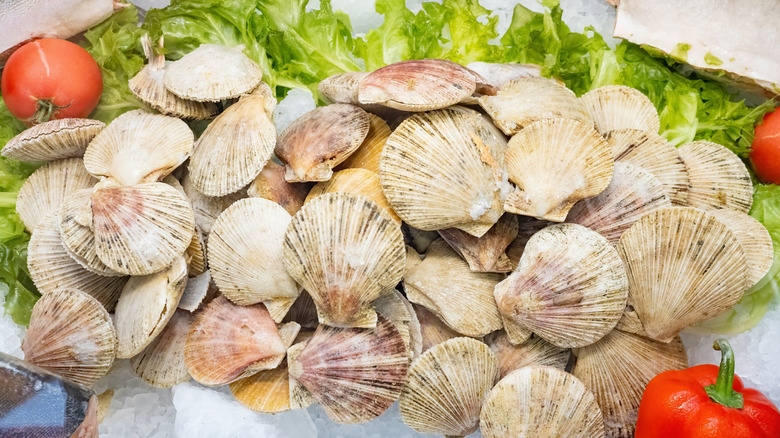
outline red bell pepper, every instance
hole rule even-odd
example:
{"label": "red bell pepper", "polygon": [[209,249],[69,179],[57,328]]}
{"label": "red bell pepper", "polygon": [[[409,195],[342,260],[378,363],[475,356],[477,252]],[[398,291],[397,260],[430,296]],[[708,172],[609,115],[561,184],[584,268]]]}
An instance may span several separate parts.
{"label": "red bell pepper", "polygon": [[701,365],[682,370],[667,371],[658,375],[651,380],[644,391],[639,410],[635,438],[780,438],[780,410],[758,390],[744,388],[742,381],[734,373],[735,362],[732,348],[725,339],[717,339],[713,347],[722,352],[720,368],[714,365]]}

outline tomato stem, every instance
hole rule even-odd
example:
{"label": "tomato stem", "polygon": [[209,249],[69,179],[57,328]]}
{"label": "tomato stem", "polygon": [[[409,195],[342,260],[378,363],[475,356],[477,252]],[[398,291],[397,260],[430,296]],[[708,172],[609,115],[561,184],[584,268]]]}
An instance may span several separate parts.
{"label": "tomato stem", "polygon": [[704,389],[711,400],[727,407],[739,409],[743,409],[744,405],[743,399],[743,395],[733,389],[733,385],[735,374],[735,358],[732,348],[726,339],[720,338],[714,342],[713,349],[721,351],[722,355],[718,375],[715,384],[707,386]]}
{"label": "tomato stem", "polygon": [[36,102],[36,109],[32,117],[27,120],[34,125],[49,121],[56,114],[58,110],[66,108],[70,106],[70,104],[63,106],[54,105],[53,99],[38,99]]}

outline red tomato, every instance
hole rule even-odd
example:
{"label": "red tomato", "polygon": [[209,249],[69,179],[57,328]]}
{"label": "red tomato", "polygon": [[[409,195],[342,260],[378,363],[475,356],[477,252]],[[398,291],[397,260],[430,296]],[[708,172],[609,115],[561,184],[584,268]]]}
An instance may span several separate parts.
{"label": "red tomato", "polygon": [[57,39],[41,39],[26,44],[12,54],[5,65],[0,82],[2,97],[11,113],[18,118],[34,123],[38,123],[53,119],[77,117],[87,117],[99,102],[102,91],[102,77],[98,65],[88,52],[76,44],[65,40]]}
{"label": "red tomato", "polygon": [[754,169],[759,179],[766,183],[780,184],[780,111],[777,110],[766,115],[763,120],[762,124],[756,126],[755,133],[755,137],[750,154],[750,159]]}

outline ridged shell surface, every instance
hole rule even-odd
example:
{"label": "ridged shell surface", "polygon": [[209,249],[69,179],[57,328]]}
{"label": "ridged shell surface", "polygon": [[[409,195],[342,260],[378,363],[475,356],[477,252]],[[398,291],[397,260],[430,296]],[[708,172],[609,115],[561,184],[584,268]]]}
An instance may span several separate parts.
{"label": "ridged shell surface", "polygon": [[347,159],[337,166],[334,170],[341,170],[351,168],[360,168],[368,170],[378,174],[380,171],[380,161],[385,144],[392,131],[386,122],[380,117],[374,114],[369,113],[369,130],[367,135],[363,142],[358,149],[348,156]]}
{"label": "ridged shell surface", "polygon": [[630,87],[619,85],[609,85],[585,93],[580,99],[582,103],[594,121],[597,129],[604,134],[617,129],[640,129],[654,134],[660,131],[660,123],[658,113],[650,99],[639,91]]}
{"label": "ridged shell surface", "polygon": [[769,232],[763,224],[751,216],[744,213],[728,209],[715,209],[707,211],[725,225],[733,232],[735,237],[742,247],[745,254],[748,268],[748,286],[753,287],[768,273],[774,261],[773,242]]}
{"label": "ridged shell surface", "polygon": [[268,199],[281,205],[290,215],[294,215],[302,206],[311,188],[311,183],[289,183],[284,179],[285,167],[273,161],[269,160],[266,164],[263,169],[248,187],[247,192],[249,197]]}
{"label": "ridged shell surface", "polygon": [[97,253],[95,243],[95,234],[91,227],[92,219],[91,203],[92,187],[73,192],[62,203],[60,208],[56,214],[56,219],[64,249],[73,259],[87,270],[93,273],[104,276],[122,276],[123,274],[113,270],[100,260]]}
{"label": "ridged shell surface", "polygon": [[184,310],[177,310],[160,334],[139,354],[131,360],[131,365],[135,373],[149,385],[160,388],[169,388],[189,380],[190,376],[184,360],[184,350],[191,324],[194,318],[192,314]]}
{"label": "ridged shell surface", "polygon": [[467,261],[471,270],[475,272],[487,272],[504,273],[513,271],[513,265],[506,253],[507,248],[518,236],[518,223],[517,216],[505,213],[484,235],[478,238],[458,229],[454,228],[439,230],[439,235],[462,257]]}
{"label": "ridged shell surface", "polygon": [[318,90],[321,96],[331,103],[346,103],[356,105],[360,103],[358,97],[358,90],[361,80],[365,78],[369,73],[357,71],[355,72],[349,72],[333,75],[321,81],[318,85]]}
{"label": "ridged shell surface", "polygon": [[11,139],[2,149],[2,156],[20,161],[35,162],[48,161],[83,156],[89,142],[106,127],[102,121],[79,118],[67,118],[53,120],[32,126]]}
{"label": "ridged shell surface", "polygon": [[311,190],[306,198],[307,202],[312,199],[325,193],[342,192],[363,195],[371,199],[384,209],[390,216],[400,224],[401,220],[392,208],[383,192],[379,175],[373,172],[363,169],[358,168],[354,169],[347,169],[335,172],[330,180],[317,183]]}
{"label": "ridged shell surface", "polygon": [[571,353],[570,349],[565,349],[552,345],[540,337],[534,335],[526,341],[518,345],[512,344],[504,331],[497,331],[485,337],[485,341],[493,351],[498,360],[500,373],[499,378],[503,378],[512,371],[529,366],[546,366],[564,370],[569,360]]}
{"label": "ridged shell surface", "polygon": [[690,184],[687,205],[700,208],[727,208],[747,213],[752,205],[753,199],[753,187],[749,171],[740,158],[722,145],[706,141],[695,141],[680,146],[678,150],[689,174]]}

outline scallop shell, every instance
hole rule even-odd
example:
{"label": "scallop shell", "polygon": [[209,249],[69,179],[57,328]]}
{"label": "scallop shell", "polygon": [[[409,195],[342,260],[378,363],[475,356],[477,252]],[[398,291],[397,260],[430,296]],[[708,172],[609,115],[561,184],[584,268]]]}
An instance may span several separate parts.
{"label": "scallop shell", "polygon": [[321,325],[303,350],[297,356],[288,358],[290,378],[305,387],[323,407],[327,415],[335,422],[345,424],[362,423],[377,417],[383,413],[398,399],[404,386],[409,366],[409,354],[401,335],[393,324],[382,316],[378,316],[376,327],[372,329],[354,328],[334,328]]}
{"label": "scallop shell", "polygon": [[661,183],[649,172],[637,166],[621,162],[616,162],[612,179],[609,186],[597,196],[579,201],[569,212],[566,221],[579,224],[598,232],[615,246],[618,242],[622,233],[643,216],[659,208],[670,207],[672,204]]}
{"label": "scallop shell", "polygon": [[342,170],[352,168],[360,168],[368,170],[378,174],[380,171],[380,159],[386,142],[392,131],[386,122],[379,116],[369,113],[369,130],[366,137],[356,151],[349,155],[346,160],[336,166],[335,170]]}
{"label": "scallop shell", "polygon": [[614,163],[609,145],[594,129],[576,120],[562,119],[545,119],[527,126],[510,140],[505,157],[509,179],[518,187],[507,197],[504,208],[509,212],[561,223],[573,205],[580,200],[598,195],[608,186],[612,177]]}
{"label": "scallop shell", "polygon": [[196,189],[189,175],[185,173],[181,183],[187,198],[191,203],[194,214],[196,227],[207,237],[210,232],[213,225],[217,218],[224,210],[235,202],[248,196],[244,190],[221,197],[212,197],[204,195]]}
{"label": "scallop shell", "polygon": [[308,291],[316,304],[321,323],[341,327],[373,327],[376,322],[376,314],[370,303],[399,283],[405,270],[405,249],[399,225],[377,204],[365,196],[342,193],[327,193],[311,200],[294,216],[285,236],[284,264],[291,276]]}
{"label": "scallop shell", "polygon": [[651,379],[664,371],[685,369],[688,365],[685,350],[679,337],[674,338],[670,343],[661,343],[615,330],[595,344],[580,349],[573,374],[583,382],[594,394],[604,416],[606,431],[605,438],[630,438],[634,436],[637,413],[644,389]]}
{"label": "scallop shell", "polygon": [[577,120],[588,126],[592,126],[592,120],[581,103],[572,91],[552,79],[537,77],[527,77],[513,80],[503,85],[495,96],[484,96],[479,99],[480,105],[491,117],[499,128],[507,135],[515,134],[527,126],[542,119],[553,118],[564,118]]}
{"label": "scallop shell", "polygon": [[249,305],[263,302],[275,321],[280,322],[302,290],[292,277],[286,272],[283,260],[284,242],[285,233],[291,221],[291,215],[278,204],[265,199],[249,198],[237,202],[225,210],[216,221],[209,238],[208,249],[209,266],[215,282],[224,296],[239,305]]}
{"label": "scallop shell", "polygon": [[142,352],[163,330],[168,322],[173,316],[186,285],[187,279],[187,265],[183,257],[179,257],[171,266],[164,270],[150,275],[131,277],[125,286],[117,304],[114,319],[117,332],[117,358],[130,358]]}
{"label": "scallop shell", "polygon": [[467,263],[442,239],[433,242],[424,260],[404,277],[403,286],[409,300],[414,303],[424,306],[433,312],[455,331],[467,336],[482,336],[502,327],[501,317],[493,295],[494,288],[504,278],[502,274],[472,272]]}
{"label": "scallop shell", "polygon": [[505,318],[525,327],[552,344],[562,348],[574,348],[592,344],[612,330],[625,310],[628,293],[628,282],[625,269],[616,249],[603,236],[577,224],[557,224],[546,228],[534,235],[528,242],[517,269],[505,280],[496,286],[495,295],[498,307]]}
{"label": "scallop shell", "polygon": [[177,310],[161,332],[143,351],[131,360],[131,365],[135,374],[151,386],[162,388],[170,388],[178,384],[188,381],[190,377],[184,359],[184,351],[191,324],[194,318],[192,314],[184,310]]}
{"label": "scallop shell", "polygon": [[727,208],[746,213],[750,210],[753,200],[753,188],[749,171],[739,157],[723,146],[715,143],[704,141],[695,141],[683,145],[678,148],[681,157],[688,171],[690,182],[690,187],[687,200],[689,206],[703,208]]}
{"label": "scallop shell", "polygon": [[316,329],[319,324],[318,316],[315,304],[309,293],[303,290],[291,307],[288,313],[284,317],[283,322],[297,322],[301,327],[311,329]]}
{"label": "scallop shell", "polygon": [[210,271],[206,270],[205,272],[195,277],[188,278],[186,286],[177,308],[185,310],[191,313],[195,312],[207,304],[210,300],[212,294],[216,289],[215,285],[212,287],[213,282],[211,276]]}
{"label": "scallop shell", "polygon": [[375,202],[381,207],[400,225],[401,219],[393,210],[383,192],[379,175],[373,172],[363,169],[345,169],[334,173],[330,180],[317,183],[311,190],[306,198],[306,203],[316,197],[326,193],[342,192],[366,196]]}
{"label": "scallop shell", "polygon": [[585,93],[580,99],[582,104],[596,125],[596,129],[603,134],[619,129],[640,129],[655,134],[660,131],[660,123],[658,113],[655,107],[648,97],[638,90],[630,87],[619,85],[608,85]]}
{"label": "scallop shell", "polygon": [[499,89],[511,81],[516,79],[534,77],[541,77],[542,66],[531,64],[500,63],[472,62],[466,66],[472,71],[478,74],[485,79],[488,84]]}
{"label": "scallop shell", "polygon": [[209,196],[224,196],[238,191],[252,182],[271,158],[276,141],[276,128],[265,110],[266,98],[258,95],[247,95],[221,113],[206,129],[197,142],[188,166],[189,176],[195,188],[200,192]]}
{"label": "scallop shell", "polygon": [[55,219],[58,223],[59,231],[64,249],[77,263],[90,272],[103,276],[122,276],[122,274],[113,270],[100,260],[96,251],[94,233],[91,227],[92,222],[91,198],[93,190],[89,188],[74,192],[63,201]]}
{"label": "scallop shell", "polygon": [[197,315],[191,327],[185,348],[185,361],[190,374],[199,383],[210,386],[227,384],[253,374],[261,370],[276,368],[285,356],[286,345],[279,330],[263,304],[248,306],[237,306],[223,296],[219,296],[206,306],[204,310]]}
{"label": "scallop shell", "polygon": [[746,258],[748,270],[748,286],[753,287],[768,273],[773,263],[774,257],[772,238],[763,224],[754,218],[744,213],[728,209],[708,210],[714,217],[727,226],[742,247]]}
{"label": "scallop shell", "polygon": [[204,273],[207,269],[206,262],[206,250],[205,241],[200,230],[196,227],[190,244],[185,252],[188,262],[188,271],[190,277],[195,277]]}
{"label": "scallop shell", "polygon": [[9,140],[2,150],[2,156],[20,161],[35,162],[48,161],[83,156],[89,142],[100,132],[105,128],[105,124],[97,120],[78,118],[64,118],[50,121],[32,126]]}
{"label": "scallop shell", "polygon": [[311,187],[311,184],[299,183],[288,183],[284,177],[285,167],[269,160],[263,169],[249,186],[247,192],[250,197],[267,199],[275,202],[282,206],[290,215],[294,215],[303,205]]}
{"label": "scallop shell", "polygon": [[499,379],[503,378],[510,373],[521,368],[531,366],[545,366],[564,370],[568,363],[572,351],[558,347],[547,342],[541,337],[533,336],[519,345],[513,345],[504,331],[498,331],[486,336],[485,341],[497,357],[499,366]]}
{"label": "scallop shell", "polygon": [[[129,80],[129,88],[136,97],[147,105],[166,115],[197,120],[208,119],[218,112],[218,108],[216,104],[209,102],[199,102],[182,99],[166,89],[164,83],[165,68],[167,64],[163,53],[156,54],[152,46],[151,38],[146,34],[141,37],[142,45],[148,64],[137,74]],[[158,45],[159,49],[163,50],[163,37],[161,36]]]}
{"label": "scallop shell", "polygon": [[207,101],[214,102],[238,97],[255,89],[261,82],[263,73],[259,65],[243,53],[243,46],[232,47],[210,44],[203,44],[177,61],[170,63],[166,68],[164,76],[164,85],[172,93],[183,99],[198,101],[202,102]]}
{"label": "scallop shell", "polygon": [[504,137],[498,137],[482,116],[475,111],[460,108],[416,114],[404,121],[387,140],[380,165],[380,175],[384,192],[394,210],[408,224],[421,230],[430,231],[448,228],[458,228],[477,237],[482,236],[495,224],[503,213],[503,194],[506,190],[506,181],[501,166],[506,143]]}
{"label": "scallop shell", "polygon": [[531,366],[513,372],[501,380],[491,391],[482,409],[480,417],[481,429],[485,438],[505,438],[556,437],[579,438],[604,438],[605,422],[601,411],[593,395],[580,380],[565,371],[549,367]]}
{"label": "scallop shell", "polygon": [[[301,409],[306,408],[311,405],[317,403],[316,399],[313,396],[303,385],[293,378],[289,378],[289,371],[288,369],[289,400],[291,409]],[[308,344],[308,340],[303,340],[288,348],[287,353],[287,363],[295,362],[300,354]]]}
{"label": "scallop shell", "polygon": [[28,246],[27,261],[30,276],[39,292],[44,295],[63,289],[71,290],[76,289],[91,295],[96,299],[109,311],[113,311],[122,289],[127,281],[128,277],[104,277],[88,271],[68,255],[61,241],[57,223],[56,216],[52,213],[42,220],[33,232]]}
{"label": "scallop shell", "polygon": [[380,104],[404,111],[426,111],[445,108],[458,103],[470,97],[476,90],[478,75],[456,63],[441,59],[424,59],[397,62],[378,69],[370,73],[360,81],[358,91],[359,102],[363,104]]}
{"label": "scallop shell", "polygon": [[513,265],[513,269],[517,267],[518,264],[528,240],[537,232],[555,223],[524,216],[518,216],[518,235],[512,243],[507,248],[506,253]]}
{"label": "scallop shell", "polygon": [[411,303],[420,326],[421,342],[421,354],[434,346],[439,344],[449,339],[463,336],[450,328],[434,313],[422,306]]}
{"label": "scallop shell", "polygon": [[109,177],[124,185],[132,185],[140,183],[160,181],[186,160],[193,151],[194,134],[182,120],[172,117],[148,113],[142,110],[136,110],[125,113],[118,117],[105,129],[100,132],[89,144],[84,155],[84,163],[87,170],[95,177]]}
{"label": "scallop shell", "polygon": [[97,181],[85,170],[82,159],[72,158],[48,163],[35,171],[25,180],[19,191],[16,202],[16,210],[28,231],[32,232],[40,221],[51,212],[58,210],[63,201],[74,192],[94,186]]}
{"label": "scallop shell", "polygon": [[616,326],[616,329],[626,333],[635,334],[647,338],[648,336],[644,329],[641,321],[635,310],[629,300],[629,303],[622,317]]}
{"label": "scallop shell", "polygon": [[643,217],[624,233],[619,242],[618,250],[624,262],[628,276],[631,303],[635,309],[649,337],[662,342],[669,342],[684,328],[713,317],[727,310],[738,302],[747,288],[749,270],[743,249],[732,232],[712,215],[697,209],[681,207],[671,207],[659,209]]}
{"label": "scallop shell", "polygon": [[43,295],[33,307],[29,326],[21,346],[27,362],[45,369],[62,377],[88,387],[107,374],[115,357],[116,335],[109,314],[97,300],[87,294],[75,289],[61,289]]}
{"label": "scallop shell", "polygon": [[455,338],[443,342],[426,351],[414,362],[409,370],[408,382],[400,398],[400,411],[403,422],[416,431],[441,434],[454,437],[466,436],[478,428],[480,410],[498,376],[498,364],[495,356],[487,345],[479,341],[468,338]]}
{"label": "scallop shell", "polygon": [[373,304],[378,314],[382,315],[394,325],[401,335],[410,358],[410,360],[421,354],[422,345],[422,341],[420,324],[410,302],[396,289],[376,299]]}
{"label": "scallop shell", "polygon": [[144,275],[160,271],[181,256],[192,241],[194,230],[194,217],[189,201],[174,188],[164,183],[148,183],[127,187],[109,187],[98,189],[92,194],[92,220],[95,237],[95,248],[100,260],[113,270],[121,273],[133,275]]}
{"label": "scallop shell", "polygon": [[506,253],[506,249],[516,238],[518,234],[518,223],[517,216],[504,214],[492,228],[481,237],[477,238],[461,230],[454,228],[439,230],[440,236],[462,257],[467,261],[471,270],[475,272],[487,272],[504,273],[513,271],[513,265]]}
{"label": "scallop shell", "polygon": [[285,179],[289,182],[318,181],[327,181],[331,177],[333,167],[341,163],[362,144],[368,133],[370,124],[368,114],[358,107],[347,104],[334,104],[309,111],[294,121],[280,136],[274,152],[281,161],[286,164]]}
{"label": "scallop shell", "polygon": [[645,131],[634,129],[621,129],[608,132],[605,137],[612,148],[615,160],[639,166],[653,174],[661,183],[665,192],[674,205],[685,205],[687,200],[690,181],[686,167],[677,149],[659,135]]}
{"label": "scallop shell", "polygon": [[359,71],[336,74],[324,79],[318,85],[318,90],[321,97],[332,103],[344,103],[356,105],[360,103],[358,97],[358,89],[360,82],[370,73]]}
{"label": "scallop shell", "polygon": [[405,243],[418,253],[425,253],[432,242],[440,238],[440,236],[437,231],[423,231],[410,226],[406,223],[402,223],[402,229],[404,236]]}

